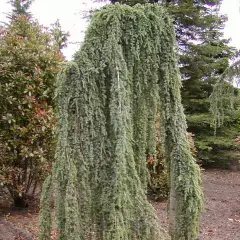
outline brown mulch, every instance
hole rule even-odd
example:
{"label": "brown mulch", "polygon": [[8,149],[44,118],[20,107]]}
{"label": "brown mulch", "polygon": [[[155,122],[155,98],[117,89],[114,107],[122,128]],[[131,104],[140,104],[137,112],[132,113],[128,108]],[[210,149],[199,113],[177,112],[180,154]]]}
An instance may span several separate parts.
{"label": "brown mulch", "polygon": [[[235,172],[226,170],[208,170],[203,172],[202,176],[205,198],[205,209],[201,217],[200,226],[200,233],[197,239],[200,240],[240,240],[240,171]],[[20,210],[7,208],[0,208],[0,240],[31,240],[36,239],[38,212],[38,207]],[[168,222],[166,216],[167,211],[166,207],[166,203],[153,203],[159,217],[161,225],[165,228],[167,228]]]}
{"label": "brown mulch", "polygon": [[33,209],[21,209],[23,210],[16,209],[2,208],[0,211],[0,240],[31,240],[35,239],[37,228],[37,217],[38,213]]}

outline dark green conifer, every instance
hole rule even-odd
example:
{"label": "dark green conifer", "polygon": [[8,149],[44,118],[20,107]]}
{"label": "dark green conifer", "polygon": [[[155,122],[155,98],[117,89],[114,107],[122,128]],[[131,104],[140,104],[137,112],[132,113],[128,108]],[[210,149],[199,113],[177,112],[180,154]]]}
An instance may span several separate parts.
{"label": "dark green conifer", "polygon": [[28,11],[31,5],[34,1],[35,0],[10,0],[10,2],[13,8],[12,14],[10,18],[12,19],[19,15],[24,15],[28,17],[32,16],[30,15],[32,14]]}

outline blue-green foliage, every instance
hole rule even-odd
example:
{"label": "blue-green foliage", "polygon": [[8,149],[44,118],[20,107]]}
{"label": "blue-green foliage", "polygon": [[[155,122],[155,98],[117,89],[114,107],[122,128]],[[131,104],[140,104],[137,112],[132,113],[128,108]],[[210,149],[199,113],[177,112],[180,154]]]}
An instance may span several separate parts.
{"label": "blue-green foliage", "polygon": [[200,186],[199,168],[195,163],[190,150],[186,132],[186,123],[181,103],[180,90],[181,85],[175,52],[175,36],[172,23],[164,10],[158,4],[137,5],[133,7],[118,4],[108,6],[95,13],[93,16],[82,47],[74,56],[74,62],[68,63],[58,76],[57,100],[58,110],[58,137],[56,155],[56,161],[53,172],[53,177],[56,194],[56,210],[57,222],[60,234],[58,239],[88,239],[88,237],[98,240],[154,240],[169,239],[169,237],[159,226],[157,217],[146,197],[146,190],[148,175],[146,165],[146,157],[155,154],[156,144],[156,133],[155,124],[157,108],[161,113],[161,135],[170,178],[170,184],[174,197],[170,199],[170,204],[175,203],[175,211],[170,211],[170,217],[174,223],[170,233],[173,240],[179,240],[194,239],[198,229],[198,221],[202,203],[202,192]]}

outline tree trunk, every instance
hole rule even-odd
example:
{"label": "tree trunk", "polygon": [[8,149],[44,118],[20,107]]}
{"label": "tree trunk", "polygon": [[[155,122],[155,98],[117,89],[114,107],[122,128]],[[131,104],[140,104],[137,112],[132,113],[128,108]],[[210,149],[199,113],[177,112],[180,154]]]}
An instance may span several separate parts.
{"label": "tree trunk", "polygon": [[15,196],[14,199],[14,206],[18,208],[23,208],[28,207],[28,203],[26,201],[26,197],[24,196]]}

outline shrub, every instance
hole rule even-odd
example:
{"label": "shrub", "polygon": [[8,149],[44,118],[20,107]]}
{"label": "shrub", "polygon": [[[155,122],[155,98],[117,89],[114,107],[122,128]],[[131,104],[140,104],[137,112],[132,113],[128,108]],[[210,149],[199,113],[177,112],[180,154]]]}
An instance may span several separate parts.
{"label": "shrub", "polygon": [[45,178],[46,174],[50,171],[53,158],[54,142],[53,136],[54,132],[55,120],[52,104],[53,104],[53,91],[55,79],[55,75],[61,62],[63,61],[63,57],[48,30],[26,15],[16,15],[9,24],[1,27],[0,32],[0,113],[0,140],[4,153],[0,165],[0,182],[1,186],[11,197],[15,205],[20,207],[25,206],[27,197],[35,194],[38,184]]}
{"label": "shrub", "polygon": [[[162,201],[167,199],[169,195],[169,182],[167,170],[165,166],[165,163],[161,148],[161,144],[159,140],[157,140],[156,153],[156,157],[151,156],[147,158],[147,164],[149,172],[150,178],[149,177],[148,191],[148,195],[150,199],[157,201]],[[188,138],[191,150],[192,153],[195,158],[196,156],[197,150],[194,143],[194,136],[195,135],[190,132],[188,132]],[[157,139],[159,139],[158,136]]]}

